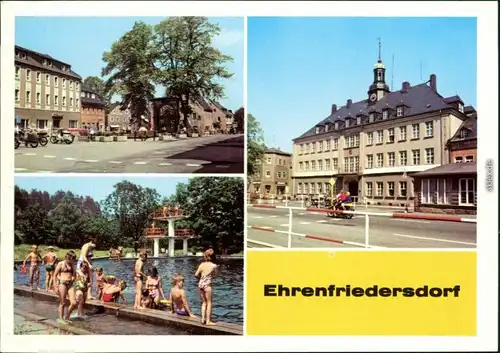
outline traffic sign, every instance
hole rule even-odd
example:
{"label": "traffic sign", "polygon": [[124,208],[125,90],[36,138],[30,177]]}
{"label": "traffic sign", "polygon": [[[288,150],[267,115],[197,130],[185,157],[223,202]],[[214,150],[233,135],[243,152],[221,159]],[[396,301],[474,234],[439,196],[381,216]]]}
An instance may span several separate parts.
{"label": "traffic sign", "polygon": [[20,124],[21,122],[21,118],[18,116],[17,115],[15,119],[16,123],[16,124]]}
{"label": "traffic sign", "polygon": [[334,186],[335,184],[336,178],[331,178],[330,181],[329,180],[331,186]]}

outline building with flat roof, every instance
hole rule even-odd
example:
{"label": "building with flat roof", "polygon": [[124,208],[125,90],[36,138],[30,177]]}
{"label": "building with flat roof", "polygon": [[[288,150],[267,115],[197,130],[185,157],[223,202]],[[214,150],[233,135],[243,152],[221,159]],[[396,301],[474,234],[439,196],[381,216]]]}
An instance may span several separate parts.
{"label": "building with flat roof", "polygon": [[81,121],[81,110],[80,93],[82,78],[72,70],[70,65],[47,54],[43,54],[20,46],[15,46],[15,122],[23,127],[35,128],[45,130],[56,128],[79,128]]}
{"label": "building with flat roof", "polygon": [[279,198],[291,194],[292,155],[279,149],[274,148],[270,148],[265,151],[262,161],[258,161],[259,167],[255,174],[250,179],[250,184],[247,191],[252,194],[256,194],[274,198],[275,197]]}
{"label": "building with flat roof", "polygon": [[431,74],[428,81],[413,86],[408,82],[403,82],[399,90],[391,91],[386,83],[386,70],[379,51],[379,57],[373,69],[373,81],[369,86],[364,99],[357,101],[347,99],[346,104],[339,107],[333,104],[329,115],[318,122],[307,131],[293,140],[293,193],[298,195],[321,194],[330,194],[329,179],[336,177],[335,193],[343,189],[371,204],[390,205],[405,204],[414,197],[412,174],[434,168],[450,162],[450,155],[445,149],[447,143],[454,135],[468,117],[465,110],[473,107],[465,107],[460,96],[444,97],[438,91],[436,75]]}

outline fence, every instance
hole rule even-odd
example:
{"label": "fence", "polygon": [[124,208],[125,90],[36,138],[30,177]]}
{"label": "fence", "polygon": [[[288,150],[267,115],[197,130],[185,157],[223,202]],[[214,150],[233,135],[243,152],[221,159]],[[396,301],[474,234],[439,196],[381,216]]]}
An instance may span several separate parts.
{"label": "fence", "polygon": [[[383,217],[405,219],[428,220],[435,221],[456,222],[477,223],[477,220],[473,218],[464,218],[451,216],[447,216],[427,214],[397,213],[364,212],[356,211],[345,211],[321,208],[309,207],[292,207],[261,204],[255,204],[251,207],[262,208],[269,208],[288,209],[289,212],[288,227],[287,231],[278,230],[271,227],[255,226],[248,226],[248,228],[261,231],[288,234],[288,241],[287,248],[292,248],[292,236],[299,237],[346,245],[368,248],[383,248],[379,246],[372,246],[369,244],[370,238],[370,217]],[[292,228],[293,212],[295,210],[310,212],[345,214],[360,215],[364,216],[364,243],[347,241],[340,239],[334,239],[316,235],[306,234],[293,232]],[[281,248],[281,246],[277,246],[270,244],[247,239],[247,242],[266,247],[274,247]]]}

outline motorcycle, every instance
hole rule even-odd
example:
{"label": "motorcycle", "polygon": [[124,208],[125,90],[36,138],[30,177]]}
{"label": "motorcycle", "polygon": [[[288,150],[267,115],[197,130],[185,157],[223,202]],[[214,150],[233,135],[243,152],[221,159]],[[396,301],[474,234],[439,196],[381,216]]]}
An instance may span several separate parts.
{"label": "motorcycle", "polygon": [[[26,132],[24,131],[21,132],[15,135],[16,140],[19,142],[19,146],[23,141],[26,147],[30,146],[32,148],[37,148],[39,144],[38,135],[33,133],[29,131]],[[17,142],[15,142],[15,147],[17,144]]]}
{"label": "motorcycle", "polygon": [[50,136],[50,142],[53,144],[63,143],[68,144],[68,145],[73,143],[75,138],[75,136],[69,132],[63,131],[62,136],[58,134]]}
{"label": "motorcycle", "polygon": [[[353,203],[344,203],[342,208],[339,206],[341,205],[337,203],[331,207],[333,210],[340,211],[355,211],[355,207]],[[337,218],[350,219],[354,218],[352,213],[329,212],[330,213],[327,213],[328,217]]]}
{"label": "motorcycle", "polygon": [[47,145],[49,141],[46,135],[47,135],[47,132],[39,132],[37,133],[38,139],[38,141],[41,146],[45,146]]}
{"label": "motorcycle", "polygon": [[17,149],[20,145],[21,143],[17,135],[15,135],[15,149]]}

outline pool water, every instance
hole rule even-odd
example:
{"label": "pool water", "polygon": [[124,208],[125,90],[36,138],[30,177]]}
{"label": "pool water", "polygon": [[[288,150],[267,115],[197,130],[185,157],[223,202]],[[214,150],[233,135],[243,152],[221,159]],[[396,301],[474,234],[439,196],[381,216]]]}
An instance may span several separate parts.
{"label": "pool water", "polygon": [[[220,268],[220,273],[213,283],[213,320],[239,324],[243,324],[243,259],[226,259],[216,261]],[[167,298],[171,287],[171,278],[176,273],[185,276],[185,288],[188,302],[195,315],[200,316],[201,312],[201,300],[198,288],[198,280],[194,275],[201,260],[197,258],[168,258],[164,259],[149,259],[145,268],[156,266],[162,279],[163,290]],[[135,283],[133,278],[135,259],[124,259],[120,261],[107,260],[93,260],[94,267],[99,265],[103,268],[106,275],[113,275],[120,279],[124,279],[128,285],[125,291],[125,296],[129,304],[133,303],[135,294]],[[18,270],[14,274],[14,283],[20,285],[26,285],[30,277]],[[42,266],[40,273],[40,285],[43,289],[45,285],[45,270]]]}

